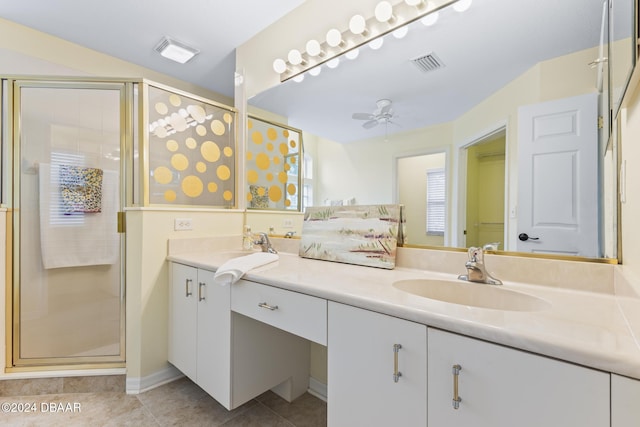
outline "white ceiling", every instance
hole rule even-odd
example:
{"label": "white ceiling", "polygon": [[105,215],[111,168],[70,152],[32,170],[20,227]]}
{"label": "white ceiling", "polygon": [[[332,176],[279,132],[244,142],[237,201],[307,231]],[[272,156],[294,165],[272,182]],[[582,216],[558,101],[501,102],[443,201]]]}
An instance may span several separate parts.
{"label": "white ceiling", "polygon": [[[302,3],[302,0],[85,0],[0,0],[0,17],[7,19],[78,44],[212,90],[233,98],[233,79],[235,67],[235,48]],[[185,65],[178,64],[159,55],[154,49],[163,36],[169,36],[200,50],[200,54]]]}
{"label": "white ceiling", "polygon": [[[344,142],[385,134],[384,125],[367,130],[351,118],[352,112],[373,112],[377,99],[388,98],[392,100],[398,126],[390,126],[390,133],[447,121],[458,116],[541,60],[598,45],[603,0],[474,0],[470,9],[463,14],[443,9],[438,23],[430,28],[415,22],[406,38],[399,40],[389,37],[378,52],[364,47],[356,61],[343,61],[336,70],[323,69],[319,77],[307,76],[302,83],[288,82],[251,99],[250,103],[288,117],[291,125],[335,140]],[[0,0],[0,16],[7,19],[227,95],[233,96],[234,49],[303,2],[303,0],[107,0]],[[201,54],[184,66],[157,55],[153,48],[165,34],[200,49]],[[431,52],[436,53],[446,67],[423,75],[407,60]],[[632,0],[619,0],[630,4]]]}

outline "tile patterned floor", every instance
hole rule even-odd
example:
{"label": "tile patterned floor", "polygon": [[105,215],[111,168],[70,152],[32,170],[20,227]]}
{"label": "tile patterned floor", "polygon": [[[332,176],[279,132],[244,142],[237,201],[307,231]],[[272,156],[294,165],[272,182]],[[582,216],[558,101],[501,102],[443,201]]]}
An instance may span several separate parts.
{"label": "tile patterned floor", "polygon": [[112,391],[90,392],[90,384],[72,383],[59,387],[48,385],[49,389],[34,391],[33,379],[4,389],[0,380],[0,403],[2,407],[0,414],[0,426],[44,426],[48,427],[67,426],[115,426],[155,427],[162,426],[263,427],[326,427],[326,403],[307,393],[290,404],[272,392],[267,392],[237,409],[228,411],[186,377],[138,395],[127,395],[122,391]]}

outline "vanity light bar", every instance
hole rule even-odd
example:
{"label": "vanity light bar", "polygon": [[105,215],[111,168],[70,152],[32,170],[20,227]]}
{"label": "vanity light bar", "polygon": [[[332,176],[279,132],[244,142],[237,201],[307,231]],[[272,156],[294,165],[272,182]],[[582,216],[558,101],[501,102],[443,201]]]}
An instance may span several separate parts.
{"label": "vanity light bar", "polygon": [[[422,2],[410,1],[402,1],[391,6],[392,14],[385,13],[383,17],[373,15],[365,21],[363,30],[360,21],[356,26],[357,30],[355,34],[347,24],[347,29],[341,32],[336,29],[330,29],[325,40],[321,42],[307,43],[307,50],[300,53],[300,57],[293,55],[294,61],[286,61],[282,59],[276,59],[273,64],[275,71],[280,74],[280,81],[284,82],[322,65],[339,56],[356,49],[370,42],[409,24],[439,10],[461,1],[463,2],[468,0],[431,0]],[[380,22],[380,19],[389,16],[389,20]],[[388,6],[384,5],[384,11],[388,13]]]}

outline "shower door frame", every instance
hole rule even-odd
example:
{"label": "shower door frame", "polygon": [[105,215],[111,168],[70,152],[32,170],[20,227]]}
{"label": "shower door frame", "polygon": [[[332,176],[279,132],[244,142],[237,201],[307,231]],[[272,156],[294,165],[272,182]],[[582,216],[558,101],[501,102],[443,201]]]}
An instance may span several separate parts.
{"label": "shower door frame", "polygon": [[[126,353],[125,343],[126,285],[125,279],[126,265],[126,239],[123,208],[132,200],[131,181],[132,177],[134,126],[134,91],[135,81],[120,79],[98,79],[70,77],[32,77],[16,76],[2,79],[8,102],[8,114],[3,114],[3,118],[9,118],[4,124],[8,127],[3,134],[6,138],[3,154],[9,158],[2,163],[10,169],[2,175],[9,181],[4,187],[9,194],[3,194],[3,203],[8,204],[7,221],[7,247],[6,280],[12,286],[7,286],[6,305],[6,345],[5,372],[19,372],[43,370],[115,368],[125,367]],[[120,164],[119,179],[120,193],[118,215],[118,232],[120,236],[120,338],[120,351],[119,355],[27,358],[20,357],[20,232],[21,116],[20,118],[21,98],[19,91],[22,88],[50,88],[118,90],[120,94]]]}

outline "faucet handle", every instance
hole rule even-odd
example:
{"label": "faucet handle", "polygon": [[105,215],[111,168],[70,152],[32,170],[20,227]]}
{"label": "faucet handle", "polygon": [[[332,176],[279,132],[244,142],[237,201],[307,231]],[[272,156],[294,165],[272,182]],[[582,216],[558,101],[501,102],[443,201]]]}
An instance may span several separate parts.
{"label": "faucet handle", "polygon": [[484,250],[492,250],[494,251],[499,249],[500,242],[490,242],[492,243],[487,243],[481,248]]}
{"label": "faucet handle", "polygon": [[481,248],[477,247],[470,247],[468,250],[469,261],[474,262],[482,261],[483,255],[483,251]]}

